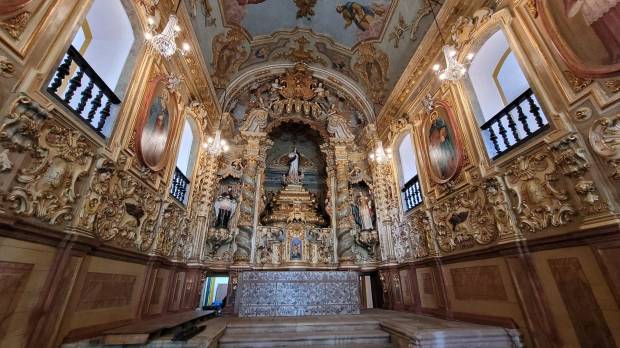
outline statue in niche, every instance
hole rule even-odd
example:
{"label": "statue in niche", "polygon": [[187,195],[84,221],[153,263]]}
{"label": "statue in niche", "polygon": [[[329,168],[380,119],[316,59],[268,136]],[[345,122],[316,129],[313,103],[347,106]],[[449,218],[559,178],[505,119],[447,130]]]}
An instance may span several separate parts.
{"label": "statue in niche", "polygon": [[313,90],[315,94],[315,99],[313,100],[324,108],[327,108],[327,104],[329,103],[328,98],[328,91],[323,87],[323,83],[319,82],[318,84]]}
{"label": "statue in niche", "polygon": [[267,126],[268,116],[268,112],[264,105],[263,100],[259,96],[258,107],[251,109],[248,114],[243,124],[239,129],[240,131],[255,132],[260,132]]}
{"label": "statue in niche", "polygon": [[359,226],[361,231],[372,230],[374,229],[374,216],[372,206],[372,201],[365,195],[360,192],[358,195],[356,202],[357,204],[353,205],[353,213],[356,224]]}
{"label": "statue in niche", "polygon": [[327,114],[328,121],[327,128],[328,132],[336,139],[352,139],[355,137],[350,129],[349,122],[345,118],[336,108],[336,104],[332,104],[328,113]]}
{"label": "statue in niche", "polygon": [[302,178],[300,176],[299,165],[301,157],[299,152],[297,150],[296,145],[293,150],[288,156],[289,160],[288,162],[289,168],[287,178],[289,182],[293,182],[298,181]]}
{"label": "statue in niche", "polygon": [[228,186],[227,190],[219,196],[216,200],[214,204],[214,208],[216,217],[214,227],[219,228],[228,229],[231,218],[236,210],[237,204],[237,200],[234,196],[232,186]]}

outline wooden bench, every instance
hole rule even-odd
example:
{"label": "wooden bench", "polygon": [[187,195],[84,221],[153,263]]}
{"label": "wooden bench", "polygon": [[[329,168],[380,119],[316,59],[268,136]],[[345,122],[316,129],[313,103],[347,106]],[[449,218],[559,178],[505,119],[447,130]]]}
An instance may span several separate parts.
{"label": "wooden bench", "polygon": [[192,311],[170,314],[150,319],[141,320],[137,322],[103,332],[103,345],[144,344],[151,339],[155,338],[166,332],[169,332],[178,327],[186,328],[196,326],[196,323],[216,314],[215,310],[201,310],[197,311]]}

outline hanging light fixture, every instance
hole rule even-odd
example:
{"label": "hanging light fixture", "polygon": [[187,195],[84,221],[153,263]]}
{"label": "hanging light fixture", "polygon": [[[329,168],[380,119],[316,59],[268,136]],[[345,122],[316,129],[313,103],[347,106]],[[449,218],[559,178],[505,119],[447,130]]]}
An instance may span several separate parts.
{"label": "hanging light fixture", "polygon": [[462,63],[458,61],[458,50],[452,45],[448,45],[445,41],[436,17],[432,3],[431,2],[435,0],[426,0],[429,6],[433,15],[434,21],[437,27],[442,41],[444,45],[442,50],[446,64],[445,68],[442,69],[439,64],[435,64],[433,68],[439,80],[443,81],[447,80],[454,81],[462,79],[465,75],[467,71],[467,67],[470,65],[474,55],[473,53],[469,53],[466,58],[466,61]]}
{"label": "hanging light fixture", "polygon": [[370,153],[369,156],[370,161],[381,163],[383,163],[388,161],[392,159],[392,149],[388,148],[387,150],[384,150],[383,146],[381,141],[378,141],[377,144],[375,151]]}
{"label": "hanging light fixture", "polygon": [[[208,153],[214,156],[219,156],[222,152],[226,152],[229,150],[229,146],[226,140],[222,136],[221,124],[224,113],[223,112],[220,116],[217,128],[213,137],[209,136],[206,143],[203,143],[203,147],[208,151]],[[223,99],[225,102],[226,96],[226,90],[224,90],[224,95]]]}
{"label": "hanging light fixture", "polygon": [[169,59],[178,52],[184,56],[190,51],[190,46],[187,42],[183,42],[180,49],[177,47],[176,40],[181,30],[176,14],[178,11],[181,1],[179,0],[175,13],[170,15],[162,33],[157,33],[155,20],[152,16],[148,17],[147,23],[148,23],[147,29],[145,33],[145,38],[148,45],[166,59]]}

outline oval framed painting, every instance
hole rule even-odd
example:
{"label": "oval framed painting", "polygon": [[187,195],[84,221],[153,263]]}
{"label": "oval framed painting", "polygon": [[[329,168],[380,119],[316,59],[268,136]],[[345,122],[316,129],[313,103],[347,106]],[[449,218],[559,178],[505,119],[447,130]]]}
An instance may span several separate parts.
{"label": "oval framed painting", "polygon": [[427,167],[431,177],[436,183],[445,183],[454,178],[460,171],[463,155],[463,149],[460,137],[456,130],[456,124],[454,115],[451,107],[446,101],[434,100],[435,108],[425,120],[423,124],[423,137],[424,149],[423,153],[426,158]]}
{"label": "oval framed painting", "polygon": [[136,150],[143,164],[154,171],[160,171],[165,167],[171,150],[172,142],[178,111],[176,93],[172,92],[167,89],[167,78],[164,76],[157,76],[149,82],[140,112],[136,128]]}
{"label": "oval framed painting", "polygon": [[598,78],[616,75],[620,70],[620,3],[616,0],[536,0],[543,26],[558,50],[563,61],[572,72],[581,77]]}

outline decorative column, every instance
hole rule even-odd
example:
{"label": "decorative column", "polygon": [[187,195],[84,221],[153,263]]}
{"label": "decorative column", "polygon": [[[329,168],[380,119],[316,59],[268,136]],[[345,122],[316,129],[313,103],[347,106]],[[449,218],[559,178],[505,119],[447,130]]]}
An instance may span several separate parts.
{"label": "decorative column", "polygon": [[257,167],[257,176],[255,194],[254,214],[253,221],[253,233],[251,241],[251,259],[253,263],[255,259],[256,241],[256,232],[258,228],[259,218],[261,212],[264,208],[264,202],[261,200],[264,193],[264,182],[265,178],[264,174],[266,167],[266,158],[268,149],[274,144],[270,139],[265,139],[260,145],[259,157]]}
{"label": "decorative column", "polygon": [[[398,202],[394,202],[393,189],[393,179],[391,163],[388,158],[377,158],[375,155],[375,159],[371,163],[371,169],[373,180],[378,232],[380,240],[381,252],[381,260],[385,261],[394,259],[394,248],[392,235],[392,231],[399,228],[398,224],[399,218]],[[383,152],[382,142],[377,141],[376,146]]]}
{"label": "decorative column", "polygon": [[[334,250],[337,250],[338,246],[337,235],[337,221],[335,212],[338,210],[336,208],[337,194],[335,189],[337,186],[336,182],[335,165],[333,149],[328,143],[323,143],[320,147],[321,152],[323,152],[325,156],[327,176],[327,180],[326,181],[328,186],[326,208],[330,218],[330,223],[332,230],[332,237],[334,245]],[[338,257],[337,253],[334,253],[332,261],[338,264]]]}
{"label": "decorative column", "polygon": [[205,150],[200,156],[197,179],[194,188],[190,206],[190,214],[193,227],[194,247],[190,261],[198,261],[204,257],[206,241],[210,223],[209,219],[217,186],[217,172],[219,168],[219,154],[213,154]]}
{"label": "decorative column", "polygon": [[337,250],[338,258],[341,264],[352,264],[354,260],[354,255],[352,249],[354,243],[354,239],[350,232],[353,227],[353,221],[350,202],[348,175],[349,173],[349,165],[347,144],[337,143],[334,147],[336,174],[336,194]]}
{"label": "decorative column", "polygon": [[249,263],[251,254],[251,243],[254,227],[254,214],[255,198],[257,186],[257,169],[260,152],[260,146],[261,140],[265,138],[266,133],[260,133],[246,132],[242,131],[242,136],[247,142],[244,154],[244,159],[245,165],[243,170],[240,209],[240,215],[238,225],[239,232],[236,237],[235,242],[237,248],[233,257],[236,264],[244,264]]}

